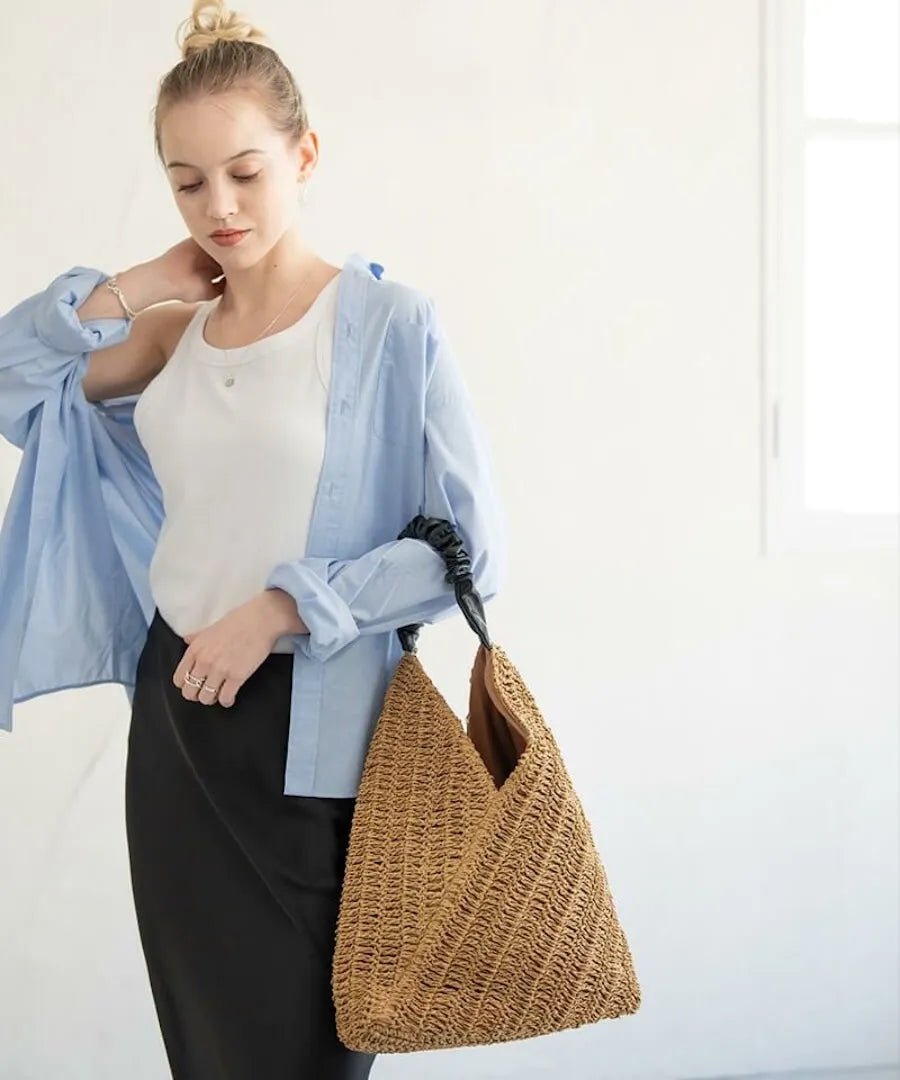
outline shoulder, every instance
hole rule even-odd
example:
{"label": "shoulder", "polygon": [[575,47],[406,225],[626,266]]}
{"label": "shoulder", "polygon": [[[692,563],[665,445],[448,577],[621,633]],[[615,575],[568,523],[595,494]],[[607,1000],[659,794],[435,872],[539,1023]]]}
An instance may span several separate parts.
{"label": "shoulder", "polygon": [[392,322],[398,324],[407,323],[424,327],[433,316],[434,299],[426,290],[404,282],[383,276],[379,278],[373,278],[370,283],[371,308],[380,315],[389,317]]}
{"label": "shoulder", "polygon": [[152,323],[151,330],[156,344],[162,356],[164,364],[168,362],[185,330],[197,311],[206,306],[208,301],[191,302],[175,301],[167,301],[147,310],[148,315],[152,313]]}
{"label": "shoulder", "polygon": [[370,318],[368,329],[373,331],[372,338],[380,369],[380,381],[385,393],[396,401],[424,401],[427,396],[431,402],[456,400],[460,393],[461,373],[457,367],[453,348],[433,294],[425,289],[403,282],[383,278],[371,283],[370,295],[378,298],[371,302],[367,301]]}

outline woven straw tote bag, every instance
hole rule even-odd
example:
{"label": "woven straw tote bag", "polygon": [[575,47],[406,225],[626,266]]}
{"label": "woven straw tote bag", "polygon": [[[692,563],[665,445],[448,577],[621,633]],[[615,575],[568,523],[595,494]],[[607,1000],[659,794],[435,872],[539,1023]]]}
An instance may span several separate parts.
{"label": "woven straw tote bag", "polygon": [[399,534],[425,540],[444,557],[460,608],[480,640],[470,678],[470,704],[466,731],[427,675],[414,651],[419,624],[398,629],[404,650],[388,688],[364,764],[349,839],[333,955],[332,984],[338,1036],[349,1049],[378,1053],[406,1052],[504,1042],[538,1036],[637,1012],[640,988],[588,822],[553,737],[525,683],[505,652],[488,637],[482,601],[473,586],[470,559],[448,521],[419,515]]}

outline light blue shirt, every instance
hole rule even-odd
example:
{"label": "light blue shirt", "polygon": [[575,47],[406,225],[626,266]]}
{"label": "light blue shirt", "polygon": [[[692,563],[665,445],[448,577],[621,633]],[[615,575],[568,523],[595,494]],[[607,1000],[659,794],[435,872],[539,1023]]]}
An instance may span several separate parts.
{"label": "light blue shirt", "polygon": [[[409,286],[382,278],[382,267],[352,253],[343,268],[338,291],[324,457],[304,554],[273,567],[266,585],[288,591],[310,633],[294,636],[291,711],[283,794],[354,797],[386,689],[402,651],[396,628],[414,623],[432,623],[460,611],[441,556],[422,540],[396,537],[416,514],[450,520],[471,557],[474,583],[485,603],[497,593],[506,569],[507,522],[496,495],[489,447],[431,297]],[[132,421],[138,395],[88,403],[81,386],[90,351],[119,343],[128,336],[132,324],[123,317],[81,321],[75,311],[107,273],[77,265],[0,317],[0,434],[23,451],[0,533],[0,729],[12,730],[13,704],[53,691],[111,682],[123,684],[131,704],[137,665],[155,609],[149,589],[149,566],[163,518],[161,491]],[[284,498],[290,498],[289,477],[284,478]]]}

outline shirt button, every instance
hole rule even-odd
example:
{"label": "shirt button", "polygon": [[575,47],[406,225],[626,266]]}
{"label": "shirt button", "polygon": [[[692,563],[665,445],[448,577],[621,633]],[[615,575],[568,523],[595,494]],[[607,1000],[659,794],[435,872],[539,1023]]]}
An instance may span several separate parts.
{"label": "shirt button", "polygon": [[231,376],[225,377],[224,384],[227,388],[234,384],[234,378]]}

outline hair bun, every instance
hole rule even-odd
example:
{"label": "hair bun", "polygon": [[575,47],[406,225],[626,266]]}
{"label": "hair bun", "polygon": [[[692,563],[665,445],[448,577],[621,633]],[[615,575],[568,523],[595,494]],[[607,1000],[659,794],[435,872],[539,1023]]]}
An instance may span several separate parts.
{"label": "hair bun", "polygon": [[250,24],[240,12],[229,11],[222,0],[194,0],[192,14],[180,24],[176,38],[184,60],[194,52],[201,52],[221,40],[233,41],[244,40],[267,45],[265,36],[259,29]]}

